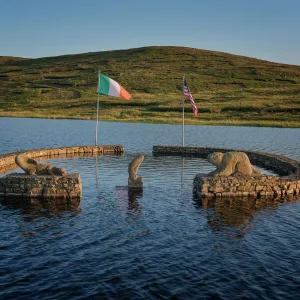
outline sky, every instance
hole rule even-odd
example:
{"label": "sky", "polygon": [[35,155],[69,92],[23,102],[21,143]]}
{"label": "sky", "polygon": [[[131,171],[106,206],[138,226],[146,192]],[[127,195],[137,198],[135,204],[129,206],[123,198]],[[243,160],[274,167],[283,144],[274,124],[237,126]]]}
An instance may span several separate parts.
{"label": "sky", "polygon": [[70,54],[114,50],[135,48],[149,46],[181,46],[218,51],[247,56],[275,62],[300,65],[300,0],[150,0],[0,0],[0,56],[11,56],[33,58],[54,56]]}

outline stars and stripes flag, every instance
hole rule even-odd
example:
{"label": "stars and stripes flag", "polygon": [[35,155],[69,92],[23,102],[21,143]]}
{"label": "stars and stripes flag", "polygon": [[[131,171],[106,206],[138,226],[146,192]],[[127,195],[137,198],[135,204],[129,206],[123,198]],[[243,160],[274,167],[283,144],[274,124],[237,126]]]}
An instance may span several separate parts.
{"label": "stars and stripes flag", "polygon": [[193,112],[195,116],[198,116],[198,110],[196,106],[195,102],[188,86],[185,79],[184,80],[184,87],[183,92],[185,97],[186,95],[189,99],[192,106]]}

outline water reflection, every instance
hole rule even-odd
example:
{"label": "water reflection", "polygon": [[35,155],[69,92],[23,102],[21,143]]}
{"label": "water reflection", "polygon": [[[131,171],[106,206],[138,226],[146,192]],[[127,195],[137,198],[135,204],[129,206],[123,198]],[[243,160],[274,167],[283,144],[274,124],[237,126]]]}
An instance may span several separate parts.
{"label": "water reflection", "polygon": [[143,198],[143,189],[134,189],[130,188],[126,187],[116,187],[117,193],[118,198],[120,203],[119,205],[122,211],[126,213],[138,215],[141,213],[142,206],[140,205],[139,200]]}
{"label": "water reflection", "polygon": [[141,211],[141,207],[138,200],[142,198],[143,196],[143,189],[134,189],[128,188],[128,209],[133,212],[139,212]]}
{"label": "water reflection", "polygon": [[206,199],[194,199],[194,204],[197,209],[201,209],[201,213],[206,216],[208,224],[213,231],[224,231],[232,233],[238,237],[242,237],[251,230],[251,224],[256,214],[260,211],[267,211],[275,210],[280,203],[289,202],[296,199],[290,196],[290,198],[278,199],[262,199],[248,198],[236,199],[232,198]]}
{"label": "water reflection", "polygon": [[99,182],[99,177],[98,172],[99,174],[98,168],[99,170],[98,163],[98,156],[96,156],[95,159],[95,176],[96,188],[98,192]]}
{"label": "water reflection", "polygon": [[[81,213],[82,209],[79,207],[80,203],[80,200],[72,201],[72,203],[39,202],[37,201],[34,203],[25,203],[22,199],[18,198],[9,198],[11,199],[0,198],[0,204],[4,206],[6,211],[9,211],[9,215],[16,215],[17,219],[18,226],[23,236],[32,236],[39,232],[41,232],[56,227],[60,224],[65,220],[67,221],[72,218]],[[53,233],[58,234],[64,232],[61,230],[57,230]]]}
{"label": "water reflection", "polygon": [[183,185],[184,177],[184,166],[185,158],[183,157],[181,157],[181,182]]}

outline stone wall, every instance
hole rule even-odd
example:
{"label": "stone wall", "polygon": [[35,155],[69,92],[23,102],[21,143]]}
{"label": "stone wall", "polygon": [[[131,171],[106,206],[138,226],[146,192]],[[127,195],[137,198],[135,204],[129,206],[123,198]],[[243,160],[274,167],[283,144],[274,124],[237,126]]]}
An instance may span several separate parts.
{"label": "stone wall", "polygon": [[23,153],[32,158],[36,160],[42,160],[50,158],[61,157],[85,156],[92,155],[120,154],[124,152],[124,147],[121,145],[101,145],[97,146],[78,146],[58,148],[48,148],[42,149],[26,150],[21,152],[17,152],[5,154],[0,155],[0,174],[17,168],[17,165],[15,163],[15,158],[17,154]]}
{"label": "stone wall", "polygon": [[224,198],[237,197],[254,197],[258,198],[273,197],[298,196],[300,192],[300,162],[286,157],[269,153],[251,151],[247,150],[240,150],[220,148],[200,147],[161,146],[153,146],[153,155],[169,155],[192,156],[206,158],[211,152],[221,152],[238,151],[245,152],[248,156],[252,164],[271,170],[280,175],[285,175],[281,177],[271,176],[259,176],[255,177],[249,176],[227,176],[209,177],[204,174],[197,174],[194,180],[194,195],[200,198],[213,198],[220,197]]}
{"label": "stone wall", "polygon": [[223,153],[231,151],[238,151],[245,152],[248,156],[252,164],[271,170],[280,175],[287,175],[296,174],[300,175],[300,162],[283,156],[269,153],[252,151],[248,150],[240,150],[223,148],[201,147],[192,147],[170,146],[153,146],[153,155],[167,155],[192,156],[204,158],[206,159],[209,154],[215,152],[221,152]]}
{"label": "stone wall", "polygon": [[259,176],[255,177],[249,176],[225,176],[209,177],[204,174],[197,174],[194,180],[194,186],[193,191],[195,196],[201,198],[211,198],[220,197],[224,198],[237,197],[248,197],[263,198],[267,197],[274,198],[289,196],[295,196],[299,195],[300,187],[300,176],[295,177],[293,176],[280,177],[270,176]]}
{"label": "stone wall", "polygon": [[54,176],[46,175],[40,176],[21,174],[17,173],[13,173],[0,178],[0,197],[8,199],[22,199],[24,202],[33,204],[34,203],[39,202],[39,200],[55,202],[57,204],[76,201],[82,197],[82,186],[81,179],[79,174],[71,174],[64,176]]}

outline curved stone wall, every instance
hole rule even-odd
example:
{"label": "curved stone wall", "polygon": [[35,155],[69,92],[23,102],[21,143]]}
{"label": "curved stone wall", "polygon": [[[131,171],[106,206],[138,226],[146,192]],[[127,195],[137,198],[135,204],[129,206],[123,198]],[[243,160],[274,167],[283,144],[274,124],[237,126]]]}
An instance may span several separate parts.
{"label": "curved stone wall", "polygon": [[97,146],[77,146],[57,148],[47,148],[39,149],[27,150],[20,152],[16,152],[5,154],[0,154],[0,174],[17,168],[17,165],[15,163],[15,158],[17,154],[23,153],[36,160],[41,160],[58,157],[65,157],[80,156],[95,155],[116,154],[120,154],[124,152],[124,147],[121,145],[101,145]]}
{"label": "curved stone wall", "polygon": [[207,158],[210,153],[215,152],[241,151],[247,154],[252,164],[271,170],[280,175],[282,177],[270,176],[258,176],[254,177],[250,176],[227,176],[209,177],[204,174],[197,174],[194,180],[194,194],[198,197],[202,198],[231,197],[254,197],[258,198],[267,197],[283,197],[288,195],[297,196],[300,192],[300,162],[283,156],[269,153],[260,152],[245,150],[241,150],[222,148],[200,147],[161,146],[153,146],[153,155],[175,155],[194,156],[203,158]]}
{"label": "curved stone wall", "polygon": [[238,151],[245,152],[248,156],[252,164],[271,170],[280,175],[289,175],[296,174],[300,175],[300,162],[283,156],[269,153],[252,151],[248,150],[240,150],[225,148],[199,147],[192,147],[170,146],[153,146],[153,155],[182,155],[199,157],[203,158],[207,158],[208,155],[213,152],[221,152],[223,153],[231,151]]}

